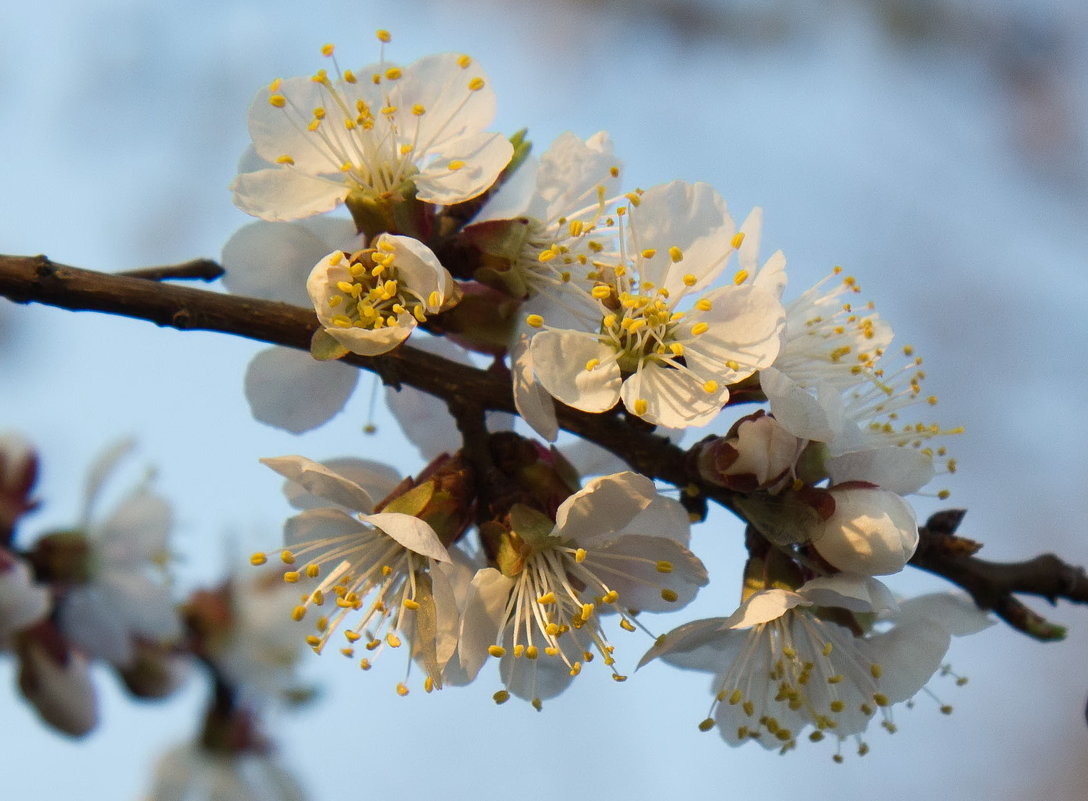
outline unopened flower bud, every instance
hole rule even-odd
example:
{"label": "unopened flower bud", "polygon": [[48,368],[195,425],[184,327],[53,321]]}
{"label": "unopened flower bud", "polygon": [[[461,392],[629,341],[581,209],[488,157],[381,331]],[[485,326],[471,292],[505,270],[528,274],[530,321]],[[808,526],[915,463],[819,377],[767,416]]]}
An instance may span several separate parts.
{"label": "unopened flower bud", "polygon": [[882,575],[895,573],[903,569],[917,547],[918,533],[914,512],[908,503],[897,494],[872,485],[856,483],[833,488],[829,491],[835,502],[834,512],[815,529],[812,538],[813,545],[823,558],[841,571],[864,575]]}

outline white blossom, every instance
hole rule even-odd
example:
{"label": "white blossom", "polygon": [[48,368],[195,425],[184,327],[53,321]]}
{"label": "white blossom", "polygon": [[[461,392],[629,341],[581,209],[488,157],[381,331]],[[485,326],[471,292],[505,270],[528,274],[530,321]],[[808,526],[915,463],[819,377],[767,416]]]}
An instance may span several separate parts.
{"label": "white blossom", "polygon": [[686,547],[690,529],[686,512],[674,501],[658,495],[650,479],[628,472],[598,478],[560,504],[553,521],[531,510],[514,508],[511,513],[513,534],[510,554],[500,555],[503,571],[488,567],[475,574],[466,604],[460,634],[460,661],[465,670],[473,675],[488,654],[501,659],[500,670],[506,689],[496,694],[495,701],[505,701],[511,692],[536,704],[561,692],[596,653],[618,681],[626,678],[614,665],[613,646],[604,630],[605,614],[617,613],[619,627],[633,632],[637,624],[631,610],[660,611],[677,609],[688,603],[708,580],[703,565]]}
{"label": "white blossom", "polygon": [[156,767],[152,788],[145,801],[303,801],[305,796],[299,783],[272,754],[252,751],[228,754],[211,752],[197,743],[176,747],[163,756]]}
{"label": "white blossom", "polygon": [[[413,193],[423,202],[446,205],[473,199],[492,185],[513,154],[513,147],[501,134],[484,132],[495,115],[495,99],[482,70],[468,56],[449,53],[427,56],[403,68],[383,61],[356,71],[335,69],[335,77],[322,68],[314,76],[278,79],[257,94],[249,111],[249,129],[254,149],[267,165],[238,175],[232,187],[236,204],[248,213],[270,221],[292,220],[328,211],[343,201],[363,203]],[[325,54],[332,57],[332,47],[326,45]]]}
{"label": "white blossom", "polygon": [[594,285],[576,309],[568,302],[565,312],[581,320],[579,327],[551,323],[546,305],[535,307],[527,316],[528,325],[541,329],[531,338],[530,351],[536,377],[553,397],[571,406],[591,412],[607,411],[621,399],[628,411],[652,423],[679,428],[707,423],[729,398],[728,386],[771,364],[778,352],[783,310],[772,293],[743,282],[712,290],[706,289],[722,271],[733,248],[734,226],[720,197],[708,185],[676,182],[650,189],[620,209],[626,218],[619,258],[595,260],[586,276]]}

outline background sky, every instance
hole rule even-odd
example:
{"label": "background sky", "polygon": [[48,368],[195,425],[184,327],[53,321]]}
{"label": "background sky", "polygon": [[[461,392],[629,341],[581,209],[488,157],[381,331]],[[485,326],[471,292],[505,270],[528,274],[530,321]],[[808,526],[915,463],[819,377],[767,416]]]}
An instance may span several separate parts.
{"label": "background sky", "polygon": [[[985,541],[985,558],[1010,561],[1050,550],[1088,564],[1086,469],[1088,254],[1088,12],[1075,0],[765,2],[573,0],[531,4],[506,0],[143,3],[139,0],[59,0],[10,8],[0,31],[0,142],[3,155],[0,253],[47,254],[59,262],[110,271],[219,255],[223,242],[249,218],[233,208],[227,186],[248,139],[244,118],[252,94],[274,77],[312,73],[322,44],[333,41],[345,67],[376,58],[375,28],[393,31],[388,57],[405,63],[435,50],[467,51],[485,65],[500,102],[496,130],[528,129],[540,152],[562,131],[610,131],[632,187],[680,178],[712,182],[740,221],[754,204],[765,207],[764,251],[785,250],[793,296],[838,264],[854,274],[898,336],[922,353],[943,424],[967,428],[950,446],[962,469],[934,484],[953,489],[949,503],[917,498],[919,517],[949,504],[970,509],[961,533]],[[364,676],[332,656],[307,659],[306,673],[324,687],[322,700],[303,711],[278,716],[268,729],[315,800],[346,791],[372,797],[548,798],[577,794],[631,799],[695,795],[857,799],[961,798],[1082,800],[1087,794],[1088,613],[1065,604],[1047,613],[1071,629],[1067,641],[1043,646],[1000,626],[953,645],[949,659],[970,684],[932,683],[955,713],[945,718],[926,697],[896,714],[900,733],[872,732],[870,755],[833,765],[828,748],[803,747],[783,758],[752,747],[734,750],[695,728],[709,704],[706,677],[652,665],[621,686],[590,670],[539,714],[523,703],[492,704],[497,676],[485,674],[471,687],[400,699],[392,690],[404,667],[392,659]],[[383,459],[410,473],[423,463],[383,412],[377,437],[364,436],[365,390],[328,427],[296,438],[252,422],[240,386],[255,342],[0,301],[0,428],[19,430],[43,452],[42,509],[22,535],[72,523],[78,513],[84,472],[96,452],[121,436],[138,436],[142,463],[157,466],[159,490],[175,504],[179,592],[213,584],[257,548],[275,547],[287,508],[260,457],[298,452],[316,459],[347,454]],[[105,670],[96,673],[103,723],[78,743],[46,731],[14,690],[12,664],[0,660],[0,771],[10,797],[139,798],[157,754],[192,736],[205,690],[198,675],[167,702],[132,704]],[[685,618],[728,613],[735,606],[742,555],[738,526],[718,517],[695,531],[694,544],[716,579]],[[911,571],[891,583],[903,593],[941,588],[941,582]],[[627,645],[631,661],[646,644]]]}

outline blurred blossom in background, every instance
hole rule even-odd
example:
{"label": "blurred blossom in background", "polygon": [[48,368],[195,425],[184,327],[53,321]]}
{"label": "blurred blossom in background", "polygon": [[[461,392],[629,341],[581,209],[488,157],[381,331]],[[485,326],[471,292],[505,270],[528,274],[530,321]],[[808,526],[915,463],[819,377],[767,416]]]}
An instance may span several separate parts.
{"label": "blurred blossom in background", "polygon": [[[495,129],[509,134],[526,125],[539,153],[560,133],[610,131],[631,187],[679,179],[711,182],[741,220],[755,204],[764,207],[763,251],[784,249],[796,291],[841,264],[924,362],[942,423],[967,427],[950,445],[961,471],[945,477],[951,500],[919,499],[919,517],[949,505],[970,509],[960,533],[985,542],[984,558],[1013,561],[1052,549],[1074,563],[1088,563],[1084,482],[1088,284],[1088,8],[1075,0],[840,0],[834,3],[705,0],[377,1],[141,3],[63,0],[9,8],[0,35],[0,118],[5,158],[0,246],[6,254],[46,253],[58,262],[111,271],[213,256],[247,217],[233,207],[227,187],[247,143],[246,110],[254,93],[275,77],[308,74],[320,66],[320,47],[333,41],[345,66],[376,59],[375,27],[393,31],[386,57],[404,63],[431,52],[465,51],[481,61],[500,100]],[[735,750],[695,727],[705,714],[706,677],[649,665],[623,686],[589,674],[538,713],[526,705],[494,706],[495,672],[466,688],[397,698],[393,664],[364,675],[336,655],[303,659],[305,677],[324,687],[320,701],[268,723],[278,756],[316,800],[350,787],[377,798],[436,795],[544,798],[602,788],[613,798],[756,793],[783,786],[794,799],[936,798],[955,786],[957,798],[1079,800],[1088,795],[1088,735],[1084,719],[1088,616],[1067,606],[1049,614],[1071,628],[1066,642],[1043,646],[1001,625],[954,645],[948,658],[972,681],[897,715],[897,735],[873,734],[870,753],[833,766],[828,748],[803,746],[783,758],[754,747]],[[174,504],[177,596],[215,584],[278,533],[288,512],[276,477],[256,459],[299,452],[315,459],[380,452],[408,474],[424,466],[384,409],[376,412],[377,435],[365,436],[370,377],[332,424],[299,438],[253,422],[241,391],[243,372],[258,343],[0,301],[0,428],[21,431],[42,453],[41,509],[20,529],[22,538],[77,519],[84,470],[103,445],[129,434],[139,438],[141,459],[158,464],[157,490]],[[0,761],[10,797],[140,798],[162,753],[195,735],[206,689],[196,677],[169,701],[134,703],[103,673],[99,730],[81,742],[47,732],[15,693],[13,665],[2,661]],[[743,556],[740,526],[720,515],[694,530],[693,544],[716,581],[675,621],[724,614],[736,607]],[[906,593],[942,588],[941,582],[910,570],[892,588]]]}

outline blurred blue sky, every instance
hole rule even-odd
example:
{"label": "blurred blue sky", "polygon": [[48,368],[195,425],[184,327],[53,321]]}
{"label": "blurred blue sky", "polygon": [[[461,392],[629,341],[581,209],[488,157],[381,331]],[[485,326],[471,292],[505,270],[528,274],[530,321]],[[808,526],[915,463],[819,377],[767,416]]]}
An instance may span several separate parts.
{"label": "blurred blue sky", "polygon": [[[874,2],[585,1],[209,2],[153,4],[132,0],[62,0],[11,7],[0,30],[0,138],[4,155],[0,249],[108,271],[212,256],[247,217],[233,208],[227,188],[247,140],[245,112],[254,91],[275,77],[313,72],[323,43],[335,42],[343,64],[364,64],[376,57],[375,27],[393,31],[388,57],[404,62],[441,49],[469,52],[487,68],[500,101],[496,128],[508,133],[526,125],[541,151],[557,133],[610,130],[632,186],[683,178],[715,184],[739,221],[754,204],[765,207],[764,251],[785,250],[794,295],[838,263],[854,274],[898,334],[927,358],[927,389],[939,395],[941,422],[968,430],[951,445],[962,471],[940,481],[969,512],[962,533],[984,541],[990,559],[1017,559],[1052,549],[1080,564],[1088,562],[1086,469],[1088,312],[1088,13],[1080,2],[889,0]],[[391,690],[404,668],[393,659],[365,676],[327,655],[306,668],[327,690],[311,709],[277,718],[270,730],[316,800],[347,791],[374,798],[605,795],[611,798],[788,796],[794,799],[944,798],[1079,801],[1088,796],[1088,736],[1083,713],[1088,684],[1088,614],[1062,606],[1051,617],[1072,627],[1067,642],[1042,647],[999,626],[953,646],[950,659],[971,684],[936,683],[957,712],[946,719],[927,698],[898,714],[899,734],[872,733],[870,755],[834,766],[828,748],[804,748],[783,758],[752,747],[735,751],[695,727],[709,704],[705,678],[652,665],[622,686],[590,671],[539,714],[524,705],[491,703],[498,678],[485,675],[472,687],[399,699]],[[141,458],[158,466],[160,488],[177,506],[178,591],[212,583],[253,549],[275,545],[286,510],[276,476],[256,462],[262,456],[301,453],[314,458],[352,454],[386,459],[410,473],[422,464],[384,414],[376,437],[365,437],[366,392],[321,431],[294,438],[251,421],[240,387],[254,343],[0,301],[0,427],[20,430],[43,451],[42,510],[26,527],[32,532],[76,519],[84,471],[96,451],[121,435],[139,436]],[[147,787],[151,759],[193,732],[204,689],[198,677],[166,704],[132,704],[102,671],[102,726],[76,744],[45,731],[15,693],[10,662],[0,662],[0,765],[8,798],[136,799]],[[741,555],[735,524],[714,518],[693,539],[716,580],[687,616],[727,614],[736,602]],[[903,575],[892,586],[903,593],[942,586],[926,576]],[[916,504],[921,517],[943,504],[923,497]],[[631,636],[629,661],[647,645]]]}

